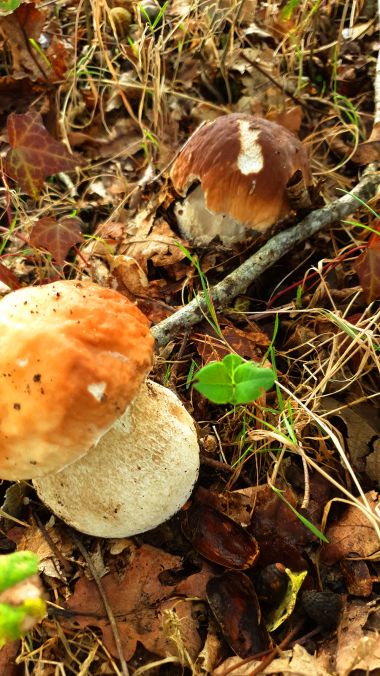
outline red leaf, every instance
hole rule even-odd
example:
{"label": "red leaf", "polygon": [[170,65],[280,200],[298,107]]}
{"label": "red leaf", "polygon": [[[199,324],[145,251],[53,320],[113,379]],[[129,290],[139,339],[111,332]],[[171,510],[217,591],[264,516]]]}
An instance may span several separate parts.
{"label": "red leaf", "polygon": [[22,287],[17,278],[13,272],[7,267],[2,263],[0,261],[0,281],[7,285],[10,289],[14,290]]}
{"label": "red leaf", "polygon": [[29,240],[31,244],[37,248],[45,249],[52,255],[54,260],[60,265],[64,264],[68,251],[76,244],[82,240],[81,227],[81,221],[77,218],[64,217],[58,221],[51,217],[43,217],[36,222],[30,233]]}
{"label": "red leaf", "polygon": [[[367,302],[370,303],[380,297],[380,234],[372,233],[369,239],[367,248],[358,258],[353,265],[356,271]],[[379,224],[375,227],[380,228]]]}
{"label": "red leaf", "polygon": [[29,4],[21,4],[15,11],[13,16],[17,19],[20,26],[28,38],[38,39],[41,33],[45,20],[44,14],[36,8],[34,2]]}
{"label": "red leaf", "polygon": [[24,193],[36,198],[46,177],[65,170],[72,170],[81,163],[80,157],[70,154],[64,145],[53,138],[46,129],[43,124],[41,116],[37,113],[31,112],[18,115],[13,113],[8,116],[7,127],[9,142],[12,148],[8,153],[5,160],[5,170],[8,175],[19,184]]}

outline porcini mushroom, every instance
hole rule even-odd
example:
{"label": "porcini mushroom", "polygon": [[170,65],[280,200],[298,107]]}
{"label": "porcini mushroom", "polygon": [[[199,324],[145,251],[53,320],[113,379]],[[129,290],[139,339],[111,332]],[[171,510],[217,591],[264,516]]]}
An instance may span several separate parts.
{"label": "porcini mushroom", "polygon": [[[297,170],[301,170],[306,185],[311,185],[311,177],[306,150],[299,139],[291,132],[275,122],[246,114],[228,114],[201,126],[195,131],[178,155],[172,167],[171,178],[175,190],[186,198],[175,210],[180,232],[195,245],[207,245],[217,234],[225,245],[242,240],[253,232],[263,232],[289,213],[291,208],[286,191],[287,184]],[[199,184],[188,194],[194,183]]]}
{"label": "porcini mushroom", "polygon": [[[152,363],[153,341],[146,318],[130,301],[117,292],[89,282],[61,281],[39,287],[30,287],[10,293],[0,303],[0,408],[0,479],[34,479],[41,499],[67,522],[86,533],[107,537],[127,536],[152,528],[170,517],[186,501],[196,480],[199,462],[196,435],[191,418],[175,395],[154,384],[143,385]],[[158,511],[153,499],[153,510],[149,512],[150,490],[159,491],[161,507]],[[177,457],[173,458],[173,447],[169,448],[170,434],[176,434]],[[93,462],[92,453],[99,459]]]}

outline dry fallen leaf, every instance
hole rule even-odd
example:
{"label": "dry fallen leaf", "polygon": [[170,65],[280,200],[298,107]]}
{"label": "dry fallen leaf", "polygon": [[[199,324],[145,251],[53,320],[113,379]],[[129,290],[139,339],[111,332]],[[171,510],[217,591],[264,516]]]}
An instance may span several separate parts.
{"label": "dry fallen leaf", "polygon": [[[8,537],[17,543],[17,550],[30,550],[38,556],[39,560],[39,570],[49,577],[62,579],[62,564],[58,559],[52,549],[47,539],[37,525],[33,524],[29,529],[23,529],[16,527],[7,533]],[[65,535],[65,531],[54,525],[55,518],[53,517],[45,526],[49,538],[54,544],[57,550],[66,558],[72,554],[73,544],[70,538]]]}
{"label": "dry fallen leaf", "polygon": [[[361,510],[354,506],[349,506],[336,523],[332,525],[327,529],[326,536],[330,543],[323,545],[321,552],[321,560],[327,565],[332,565],[340,560],[349,554],[355,553],[357,556],[365,558],[371,557],[376,559],[380,557],[380,543],[379,538],[371,522],[368,518]],[[373,511],[379,507],[379,495],[374,491],[366,494],[367,501]]]}
{"label": "dry fallen leaf", "polygon": [[31,244],[37,248],[46,249],[52,256],[55,261],[58,265],[64,265],[67,254],[72,247],[82,241],[81,229],[82,225],[80,219],[73,217],[65,217],[58,220],[51,217],[47,216],[39,219],[33,226],[29,235],[29,240]]}
{"label": "dry fallen leaf", "polygon": [[4,164],[5,171],[13,180],[17,182],[25,193],[35,198],[37,197],[46,177],[63,171],[72,170],[81,163],[80,158],[69,153],[64,144],[53,138],[45,127],[39,114],[34,111],[19,115],[12,113],[8,116],[7,125],[8,136],[11,149],[7,154]]}
{"label": "dry fallen leaf", "polygon": [[45,82],[52,73],[52,69],[37,50],[31,50],[30,45],[30,40],[38,40],[45,21],[45,14],[36,8],[34,3],[26,3],[21,5],[11,14],[5,17],[0,18],[0,35],[2,35],[11,53],[13,64],[12,73],[13,77],[28,75],[32,81],[40,80]]}
{"label": "dry fallen leaf", "polygon": [[337,635],[336,664],[336,671],[339,676],[348,676],[355,668],[355,673],[361,669],[366,675],[375,670],[380,670],[380,644],[378,632],[366,628],[365,626],[371,613],[376,613],[378,617],[380,613],[379,607],[376,609],[373,602],[369,603],[358,599],[354,599],[348,603],[343,612]]}
{"label": "dry fallen leaf", "polygon": [[354,406],[344,405],[333,397],[324,397],[323,402],[323,407],[328,411],[332,411],[332,416],[340,418],[344,423],[346,430],[344,437],[348,447],[350,458],[354,468],[360,472],[365,471],[372,480],[376,482],[379,476],[380,468],[380,422],[377,409],[372,402],[362,402]]}
{"label": "dry fallen leaf", "polygon": [[149,284],[148,279],[144,271],[136,260],[130,256],[122,255],[109,255],[107,256],[110,266],[110,270],[117,283],[117,290],[122,293],[125,291],[133,296],[145,295],[147,288]]}
{"label": "dry fallen leaf", "polygon": [[[296,644],[293,649],[283,652],[281,657],[273,660],[269,666],[263,669],[260,673],[269,675],[278,674],[282,676],[332,676],[331,673],[326,671],[318,662],[315,656],[308,653],[303,646]],[[250,676],[255,669],[261,665],[261,661],[253,660],[246,664],[238,665],[243,661],[238,657],[231,657],[226,660],[213,671],[213,676],[227,676],[230,672],[234,676]]]}
{"label": "dry fallen leaf", "polygon": [[[368,244],[366,250],[355,260],[354,267],[358,275],[360,284],[363,290],[367,304],[380,298],[380,233],[373,232],[368,239]],[[378,229],[380,228],[378,220],[373,226]]]}
{"label": "dry fallen leaf", "polygon": [[150,260],[155,267],[160,266],[164,267],[173,265],[184,259],[184,254],[176,243],[182,239],[173,232],[167,222],[162,219],[155,220],[155,215],[152,213],[140,212],[133,222],[128,228],[128,238],[126,244],[123,248],[123,253],[137,260],[142,269],[147,273],[147,264]]}
{"label": "dry fallen leaf", "polygon": [[[176,643],[169,637],[167,625],[168,613],[172,624],[176,622],[171,613],[175,613],[182,641],[192,659],[196,658],[201,646],[195,619],[192,616],[192,602],[172,598],[175,587],[171,582],[160,581],[160,576],[167,571],[177,571],[181,569],[181,559],[149,545],[142,545],[138,550],[132,551],[129,564],[124,572],[112,572],[102,578],[101,582],[109,604],[116,619],[125,658],[127,661],[132,658],[139,640],[151,652],[162,657],[168,654],[178,655],[180,651],[176,647]],[[106,618],[104,608],[95,583],[83,577],[76,584],[74,592],[66,606],[73,611],[88,612],[105,618],[97,619],[79,615],[75,619],[82,627],[93,625],[101,628],[105,645],[112,655],[118,656],[110,626]]]}

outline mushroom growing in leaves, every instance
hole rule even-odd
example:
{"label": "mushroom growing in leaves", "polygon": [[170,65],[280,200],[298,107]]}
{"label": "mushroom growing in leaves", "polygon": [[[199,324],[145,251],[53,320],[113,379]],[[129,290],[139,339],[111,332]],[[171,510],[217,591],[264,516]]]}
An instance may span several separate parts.
{"label": "mushroom growing in leaves", "polygon": [[301,172],[306,185],[311,185],[311,177],[306,150],[299,139],[291,132],[275,122],[246,114],[228,114],[201,126],[195,131],[178,155],[172,167],[171,177],[175,190],[186,199],[175,208],[180,233],[195,245],[207,245],[217,234],[222,242],[227,245],[242,240],[254,232],[264,232],[290,212],[291,206],[285,188],[297,170]]}
{"label": "mushroom growing in leaves", "polygon": [[198,474],[199,452],[194,426],[191,418],[175,395],[155,383],[144,383],[152,363],[153,341],[146,318],[130,301],[117,292],[89,282],[60,281],[40,287],[30,287],[10,293],[0,303],[0,404],[2,412],[0,423],[0,477],[4,479],[34,479],[37,491],[43,501],[69,524],[86,533],[106,537],[123,537],[150,529],[172,516],[189,497]]}

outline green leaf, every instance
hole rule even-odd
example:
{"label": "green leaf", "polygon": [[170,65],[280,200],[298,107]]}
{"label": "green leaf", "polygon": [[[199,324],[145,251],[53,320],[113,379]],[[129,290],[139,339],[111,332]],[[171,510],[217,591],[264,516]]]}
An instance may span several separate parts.
{"label": "green leaf", "polygon": [[33,553],[29,551],[20,551],[6,555],[0,556],[0,593],[14,585],[30,577],[38,572],[38,557]]}
{"label": "green leaf", "polygon": [[289,578],[287,590],[278,607],[273,611],[268,619],[266,627],[269,632],[273,632],[290,616],[294,609],[299,591],[307,574],[307,571],[303,571],[299,573],[295,573],[286,567],[285,571]]}
{"label": "green leaf", "polygon": [[1,0],[0,3],[0,16],[4,16],[11,13],[17,9],[23,1],[24,0]]}
{"label": "green leaf", "polygon": [[4,646],[7,641],[17,639],[31,629],[34,624],[44,618],[46,614],[46,603],[41,597],[42,591],[39,578],[37,577],[38,567],[38,557],[30,551],[20,551],[6,555],[0,556],[0,648]]}
{"label": "green leaf", "polygon": [[233,387],[230,375],[223,362],[212,362],[201,369],[196,375],[197,381],[194,385],[194,388],[199,392],[208,398],[211,402],[219,404],[225,404],[233,400]]}
{"label": "green leaf", "polygon": [[223,359],[221,363],[222,363],[229,374],[232,382],[233,381],[233,377],[236,370],[244,361],[239,355],[232,353],[226,355]]}
{"label": "green leaf", "polygon": [[235,404],[242,404],[250,403],[259,397],[263,391],[267,391],[273,386],[275,378],[272,369],[260,367],[251,362],[247,362],[237,367],[235,374]]}
{"label": "green leaf", "polygon": [[246,362],[238,355],[230,353],[220,362],[212,362],[201,369],[196,375],[195,389],[208,398],[211,402],[219,404],[245,404],[254,401],[265,390],[270,389],[273,385],[275,377],[273,369],[260,367],[252,362]]}
{"label": "green leaf", "polygon": [[15,640],[19,638],[32,628],[32,626],[41,620],[46,616],[46,602],[41,598],[30,598],[24,600],[24,602],[18,605],[13,605],[6,603],[0,603],[0,648],[4,646],[7,641]]}

